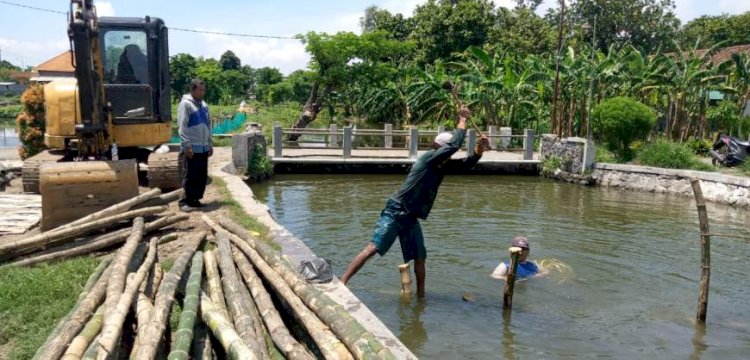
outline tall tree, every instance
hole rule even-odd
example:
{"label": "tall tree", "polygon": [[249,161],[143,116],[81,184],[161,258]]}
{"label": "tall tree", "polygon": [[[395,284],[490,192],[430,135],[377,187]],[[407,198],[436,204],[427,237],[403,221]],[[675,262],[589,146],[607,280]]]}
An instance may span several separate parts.
{"label": "tall tree", "polygon": [[730,46],[750,43],[750,12],[746,12],[738,15],[729,15],[725,14],[716,16],[711,16],[705,15],[689,21],[680,31],[680,42],[682,47],[689,48],[693,46],[699,41],[703,44],[710,46],[723,41],[724,46]]}
{"label": "tall tree", "polygon": [[173,99],[180,99],[182,95],[188,92],[188,86],[191,80],[196,77],[197,60],[192,55],[184,53],[180,53],[171,57],[169,65],[171,84],[170,83]]}
{"label": "tall tree", "polygon": [[240,70],[241,66],[242,66],[241,61],[231,50],[228,50],[222,54],[219,60],[220,67],[224,70]]}
{"label": "tall tree", "polygon": [[[598,49],[604,52],[608,51],[612,43],[621,47],[626,44],[630,44],[649,53],[653,52],[660,48],[664,50],[673,50],[673,40],[678,34],[680,23],[674,12],[675,6],[674,0],[575,0],[571,7],[570,20],[574,26],[593,22],[595,16],[597,20],[597,27],[596,40]],[[590,44],[593,34],[586,32],[580,34],[584,43]]]}
{"label": "tall tree", "polygon": [[455,54],[461,54],[470,46],[482,46],[487,42],[491,28],[495,22],[495,16],[494,3],[487,0],[429,0],[428,2],[417,7],[414,14],[414,30],[411,37],[416,42],[416,54],[419,64],[431,64],[437,59],[450,60],[455,59]]}
{"label": "tall tree", "polygon": [[402,41],[406,41],[409,37],[414,29],[414,18],[405,18],[401,13],[393,14],[385,9],[381,9],[375,6],[367,7],[363,16],[360,20],[360,24],[363,33],[382,31],[391,39]]}

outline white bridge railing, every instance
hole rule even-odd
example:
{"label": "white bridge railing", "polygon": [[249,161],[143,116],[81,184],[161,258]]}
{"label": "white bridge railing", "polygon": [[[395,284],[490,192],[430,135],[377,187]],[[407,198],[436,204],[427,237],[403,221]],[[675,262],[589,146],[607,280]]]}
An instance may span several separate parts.
{"label": "white bridge railing", "polygon": [[[336,124],[331,124],[329,128],[283,128],[279,125],[274,126],[273,137],[274,157],[282,158],[284,148],[305,149],[341,149],[343,158],[351,158],[353,149],[381,150],[408,149],[408,158],[416,158],[420,147],[420,137],[422,137],[422,149],[428,149],[432,142],[432,138],[444,130],[442,126],[435,130],[421,130],[414,128],[406,130],[394,130],[392,124],[385,124],[384,129],[358,129],[348,126],[339,130]],[[494,151],[504,151],[523,152],[523,160],[533,160],[534,144],[536,135],[533,129],[526,129],[523,135],[512,135],[511,128],[490,126],[485,135],[490,139],[490,149]],[[474,129],[468,129],[465,144],[465,149],[471,149],[475,147],[478,135]],[[285,140],[285,135],[299,135],[299,139],[292,141]],[[372,142],[376,142],[378,146],[363,144],[368,141],[357,141],[365,137]],[[396,139],[400,146],[394,146],[394,139]],[[522,138],[522,147],[518,144]]]}

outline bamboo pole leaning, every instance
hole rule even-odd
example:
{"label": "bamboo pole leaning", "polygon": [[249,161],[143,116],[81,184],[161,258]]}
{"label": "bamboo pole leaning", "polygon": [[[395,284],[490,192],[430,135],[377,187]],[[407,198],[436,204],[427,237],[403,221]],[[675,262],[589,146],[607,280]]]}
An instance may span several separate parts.
{"label": "bamboo pole leaning", "polygon": [[[130,234],[131,229],[127,228],[85,240],[66,244],[51,248],[27,257],[21,258],[9,264],[13,266],[30,266],[40,263],[65,259],[89,254],[104,249],[108,248],[125,241]],[[188,214],[179,214],[175,215],[169,215],[145,224],[144,230],[144,234],[164,228],[189,218]]]}
{"label": "bamboo pole leaning", "polygon": [[5,261],[26,254],[35,250],[44,249],[48,246],[58,244],[89,232],[102,229],[122,221],[159,213],[166,211],[167,206],[156,206],[132,211],[97,220],[71,228],[59,230],[53,230],[36,235],[5,243],[0,246],[0,261]]}
{"label": "bamboo pole leaning", "polygon": [[229,358],[235,360],[256,360],[257,358],[254,353],[244,342],[234,328],[231,322],[222,315],[221,311],[214,306],[208,294],[201,292],[200,301],[200,311],[203,322],[207,325],[214,336],[221,344]]}
{"label": "bamboo pole leaning", "polygon": [[188,263],[197,249],[206,237],[206,232],[200,232],[186,239],[184,249],[175,262],[171,269],[164,277],[159,287],[154,304],[154,310],[150,321],[144,325],[143,329],[139,329],[137,339],[139,346],[138,351],[134,357],[139,360],[148,360],[153,359],[156,355],[158,345],[165,331],[174,297],[177,286]]}
{"label": "bamboo pole leaning", "polygon": [[266,340],[269,338],[268,334],[256,305],[249,291],[241,279],[241,276],[238,275],[240,284],[239,288],[240,292],[240,296],[243,302],[243,305],[246,309],[253,322],[255,337],[258,343],[260,359],[265,360],[270,360],[269,347],[274,347],[273,343]]}
{"label": "bamboo pole leaning", "polygon": [[287,328],[274,304],[272,299],[261,280],[244,254],[235,246],[233,253],[234,258],[239,270],[243,277],[257,306],[261,316],[272,339],[278,348],[286,358],[296,360],[313,360],[314,358],[304,345],[300,344],[291,334]]}
{"label": "bamboo pole leaning", "polygon": [[132,207],[131,210],[135,210],[141,208],[153,206],[167,205],[168,204],[181,199],[184,197],[184,189],[180,188],[171,192],[157,196],[142,203]]}
{"label": "bamboo pole leaning", "polygon": [[126,200],[108,207],[104,209],[53,229],[54,230],[60,230],[68,228],[72,228],[79,225],[125,212],[134,206],[140,204],[156,197],[161,194],[161,190],[157,188],[145,193]]}
{"label": "bamboo pole leaning", "polygon": [[193,338],[193,331],[198,311],[201,286],[201,280],[203,272],[203,252],[197,251],[193,256],[192,263],[186,288],[186,292],[180,317],[178,328],[175,339],[168,357],[169,360],[188,360],[190,353],[190,349]]}
{"label": "bamboo pole leaning", "polygon": [[254,240],[253,236],[245,229],[228,219],[219,219],[220,225],[235,234],[231,239],[236,244],[240,244],[256,253],[260,257],[280,275],[294,292],[342,341],[357,359],[376,357],[384,359],[395,359],[393,353],[383,345],[339,304],[322,292],[304,281],[276,252],[266,245]]}
{"label": "bamboo pole leaning", "polygon": [[144,221],[142,217],[134,219],[130,235],[123,246],[117,252],[111,266],[110,274],[107,285],[107,289],[105,303],[105,317],[109,317],[113,314],[125,287],[126,280],[126,276],[128,272],[128,268],[138,247],[138,245],[143,236],[144,226]]}
{"label": "bamboo pole leaning", "polygon": [[216,233],[216,240],[218,248],[217,260],[222,275],[221,279],[228,309],[238,333],[243,340],[253,352],[256,358],[262,359],[259,342],[255,330],[254,323],[240,294],[240,286],[244,286],[239,280],[231,253],[231,247],[228,233],[223,231]]}
{"label": "bamboo pole leaning", "polygon": [[514,246],[509,248],[510,258],[510,266],[507,272],[504,288],[503,304],[503,308],[507,310],[511,309],[515,283],[519,257],[522,249]]}
{"label": "bamboo pole leaning", "polygon": [[146,258],[133,277],[132,281],[129,280],[123,291],[119,294],[118,301],[112,310],[108,309],[105,317],[102,331],[102,335],[99,341],[99,351],[98,360],[111,359],[117,353],[117,349],[125,320],[134,299],[141,284],[146,278],[156,258],[157,246],[156,248],[157,238],[153,237],[149,242],[149,249],[147,253]]}
{"label": "bamboo pole leaning", "polygon": [[76,303],[66,316],[61,319],[56,326],[50,333],[43,345],[39,347],[33,358],[34,360],[39,359],[43,350],[49,346],[76,311],[93,287],[96,285],[111,262],[112,258],[110,255],[102,259],[102,260],[89,277],[80,294]]}
{"label": "bamboo pole leaning", "polygon": [[696,205],[699,217],[701,256],[701,270],[698,308],[696,317],[698,322],[705,323],[707,315],[707,310],[709,293],[710,279],[710,235],[708,214],[699,179],[693,178],[691,184],[696,201]]}

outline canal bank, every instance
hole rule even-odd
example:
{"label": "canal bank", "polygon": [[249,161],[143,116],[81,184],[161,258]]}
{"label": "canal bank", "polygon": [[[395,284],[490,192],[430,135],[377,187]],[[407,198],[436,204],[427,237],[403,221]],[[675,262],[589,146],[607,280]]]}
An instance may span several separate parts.
{"label": "canal bank", "polygon": [[[217,162],[211,164],[209,171],[211,176],[219,178],[225,182],[227,190],[233,198],[249,216],[253,217],[269,229],[269,237],[279,245],[284,258],[288,260],[293,267],[297,268],[301,261],[316,258],[315,253],[301,240],[274,219],[268,207],[255,198],[251,189],[240,177],[234,174],[234,167],[230,161],[221,163]],[[333,282],[325,284],[315,284],[314,286],[339,304],[357,320],[364,328],[370,332],[399,359],[416,359],[416,357],[380,320],[377,316],[334,276]]]}

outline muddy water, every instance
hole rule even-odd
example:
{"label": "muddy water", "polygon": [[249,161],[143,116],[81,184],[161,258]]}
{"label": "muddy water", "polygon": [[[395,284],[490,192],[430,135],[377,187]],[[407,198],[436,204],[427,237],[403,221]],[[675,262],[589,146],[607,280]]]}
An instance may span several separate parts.
{"label": "muddy water", "polygon": [[[560,184],[531,177],[446,177],[429,220],[422,222],[428,248],[426,301],[400,297],[397,265],[402,262],[398,243],[382,258],[377,256],[350,282],[350,287],[420,359],[568,358],[597,357],[611,358],[742,359],[750,358],[750,241],[716,237],[712,239],[712,272],[707,329],[695,328],[693,320],[697,306],[699,268],[698,225],[694,203],[689,198]],[[308,244],[318,255],[333,260],[334,271],[340,276],[350,260],[369,241],[374,225],[387,197],[399,186],[404,176],[295,176],[277,176],[273,181],[253,187],[256,196],[270,206],[276,219]],[[518,283],[511,317],[502,315],[502,284],[487,275],[504,259],[512,235],[527,235],[532,243],[531,259],[555,259],[573,268],[571,272],[552,271],[549,276]],[[747,228],[750,211],[709,204],[711,231],[719,233],[750,233]],[[463,293],[469,293],[475,302],[462,302]]]}

